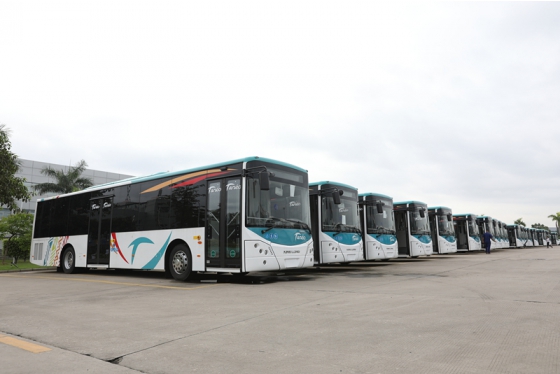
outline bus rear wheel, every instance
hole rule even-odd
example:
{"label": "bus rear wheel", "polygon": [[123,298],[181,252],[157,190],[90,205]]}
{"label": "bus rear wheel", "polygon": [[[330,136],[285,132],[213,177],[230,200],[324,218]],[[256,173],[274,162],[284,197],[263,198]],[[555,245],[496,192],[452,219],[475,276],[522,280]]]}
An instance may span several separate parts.
{"label": "bus rear wheel", "polygon": [[64,273],[70,274],[75,272],[75,262],[76,258],[74,249],[72,247],[68,247],[63,253],[61,266]]}
{"label": "bus rear wheel", "polygon": [[187,246],[183,244],[179,244],[174,247],[171,252],[169,258],[169,263],[168,265],[169,271],[175,280],[184,281],[188,279],[192,271],[192,259],[190,251]]}

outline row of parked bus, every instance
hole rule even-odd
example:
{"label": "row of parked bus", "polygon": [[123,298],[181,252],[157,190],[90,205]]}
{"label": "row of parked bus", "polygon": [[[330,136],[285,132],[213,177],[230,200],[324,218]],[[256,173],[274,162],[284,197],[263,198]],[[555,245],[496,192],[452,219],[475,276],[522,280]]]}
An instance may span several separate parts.
{"label": "row of parked bus", "polygon": [[193,169],[132,178],[96,186],[81,191],[39,200],[36,207],[30,261],[36,265],[53,266],[66,273],[88,268],[125,269],[164,271],[177,280],[186,280],[193,272],[225,272],[242,275],[250,272],[302,268],[325,264],[424,256],[465,251],[476,251],[484,248],[483,233],[488,230],[493,236],[492,248],[520,247],[542,245],[548,232],[503,223],[490,217],[471,214],[452,214],[451,208],[440,206],[430,207],[419,201],[394,202],[390,196],[376,193],[358,193],[358,189],[346,184],[328,181],[309,183],[307,171],[296,166],[269,159],[252,157]]}

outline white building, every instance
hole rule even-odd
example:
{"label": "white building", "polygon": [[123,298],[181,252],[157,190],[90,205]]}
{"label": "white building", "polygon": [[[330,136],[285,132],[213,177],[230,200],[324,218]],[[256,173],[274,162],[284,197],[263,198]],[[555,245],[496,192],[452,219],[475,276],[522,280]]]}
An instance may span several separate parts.
{"label": "white building", "polygon": [[[56,183],[56,180],[42,174],[41,170],[49,166],[55,170],[63,170],[68,173],[69,168],[75,165],[65,165],[55,164],[38,161],[19,159],[21,162],[21,169],[16,173],[15,177],[22,177],[26,179],[25,185],[32,194],[34,186],[41,183],[45,183],[49,182]],[[106,183],[132,177],[131,175],[128,175],[90,169],[86,169],[81,176],[92,179],[94,185]],[[46,197],[58,195],[54,193],[48,193],[48,194],[32,197],[31,201],[27,202],[18,201],[18,205],[23,211],[27,212],[34,213],[37,200]],[[10,214],[9,210],[4,208],[0,208],[0,219]]]}

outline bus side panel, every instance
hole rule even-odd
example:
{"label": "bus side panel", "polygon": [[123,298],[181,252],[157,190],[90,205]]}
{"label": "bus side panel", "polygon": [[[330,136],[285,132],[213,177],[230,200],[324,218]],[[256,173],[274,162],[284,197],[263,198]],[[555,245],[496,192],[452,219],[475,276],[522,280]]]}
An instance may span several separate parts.
{"label": "bus side panel", "polygon": [[191,251],[192,259],[192,271],[201,271],[205,270],[204,257],[204,228],[191,228],[189,229],[179,229],[136,232],[111,233],[110,268],[128,269],[161,270],[165,270],[165,255],[168,250],[171,250],[169,244],[176,240],[180,240],[185,242]]}
{"label": "bus side panel", "polygon": [[[390,241],[393,241],[393,244],[386,244],[382,243],[375,239],[375,236],[367,234],[365,236],[366,244],[365,242],[366,250],[366,260],[385,259],[394,258],[398,258],[398,244],[395,238],[391,236]],[[385,236],[389,238],[389,235],[383,235],[379,237]]]}
{"label": "bus side panel", "polygon": [[470,251],[477,250],[481,250],[482,248],[481,242],[479,236],[469,236],[469,249]]}
{"label": "bus side panel", "polygon": [[438,236],[439,252],[440,253],[456,253],[457,251],[457,241],[450,241],[444,237]]}
{"label": "bus side panel", "polygon": [[78,236],[65,236],[33,239],[32,241],[30,257],[30,262],[36,265],[43,266],[60,266],[60,259],[62,254],[62,250],[67,244],[73,246],[75,253],[75,267],[85,267],[87,258],[87,235],[80,235]]}
{"label": "bus side panel", "polygon": [[[426,242],[420,241],[417,237],[413,236],[410,237],[410,257],[414,257],[426,255],[433,255],[433,245],[431,241],[431,236],[425,236],[421,236]],[[429,238],[429,241],[425,240]]]}

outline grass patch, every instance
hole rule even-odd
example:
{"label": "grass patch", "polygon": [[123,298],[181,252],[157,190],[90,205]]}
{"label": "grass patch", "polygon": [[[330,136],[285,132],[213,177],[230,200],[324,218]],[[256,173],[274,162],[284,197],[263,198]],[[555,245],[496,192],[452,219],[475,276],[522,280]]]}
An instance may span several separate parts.
{"label": "grass patch", "polygon": [[3,265],[1,260],[0,263],[0,271],[15,270],[26,270],[31,269],[42,268],[46,269],[46,267],[36,265],[29,262],[22,262],[21,260],[17,262],[17,267],[11,265],[11,259],[5,261]]}

